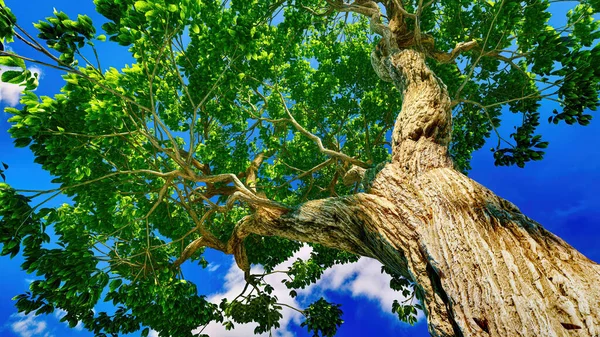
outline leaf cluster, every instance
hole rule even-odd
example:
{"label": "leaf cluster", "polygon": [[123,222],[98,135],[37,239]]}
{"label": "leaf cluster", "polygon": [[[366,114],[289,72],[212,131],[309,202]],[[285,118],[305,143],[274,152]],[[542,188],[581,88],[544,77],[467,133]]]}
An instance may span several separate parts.
{"label": "leaf cluster", "polygon": [[306,326],[309,332],[312,332],[314,337],[330,337],[335,335],[338,327],[344,322],[341,318],[342,312],[339,304],[334,304],[327,302],[324,298],[320,298],[303,311],[306,317],[305,321],[301,323],[301,326]]}

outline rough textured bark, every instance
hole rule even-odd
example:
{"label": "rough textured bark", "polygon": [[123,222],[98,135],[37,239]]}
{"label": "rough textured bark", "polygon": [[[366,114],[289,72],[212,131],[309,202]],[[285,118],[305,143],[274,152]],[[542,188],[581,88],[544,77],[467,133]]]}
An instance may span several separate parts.
{"label": "rough textured bark", "polygon": [[265,235],[275,235],[301,241],[315,242],[378,259],[387,266],[415,282],[420,296],[424,302],[431,335],[439,336],[600,336],[600,266],[592,261],[524,215],[513,205],[454,169],[447,152],[451,127],[450,101],[444,85],[428,68],[421,53],[404,49],[389,56],[386,62],[390,76],[403,95],[403,109],[397,119],[393,135],[393,159],[377,175],[368,193],[308,202],[292,212],[262,208],[243,222],[244,231]]}

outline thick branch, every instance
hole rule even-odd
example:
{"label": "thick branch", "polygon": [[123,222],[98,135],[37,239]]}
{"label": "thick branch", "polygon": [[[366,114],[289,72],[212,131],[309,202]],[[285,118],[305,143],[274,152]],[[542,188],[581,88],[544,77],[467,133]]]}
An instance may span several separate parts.
{"label": "thick branch", "polygon": [[444,52],[436,51],[435,50],[427,53],[437,61],[443,63],[449,63],[454,61],[461,53],[469,51],[478,46],[477,41],[473,40],[471,41],[458,43],[454,49],[448,53]]}
{"label": "thick branch", "polygon": [[253,159],[250,165],[247,169],[245,175],[246,173],[246,184],[249,188],[251,190],[256,194],[256,183],[258,174],[258,170],[260,166],[264,160],[266,156],[264,152],[261,152]]}
{"label": "thick branch", "polygon": [[[374,195],[362,193],[350,196],[309,201],[296,209],[288,212],[264,207],[259,209],[251,216],[244,218],[239,225],[246,232],[266,236],[276,236],[302,242],[318,243],[328,247],[339,249],[363,256],[375,258],[404,276],[411,278],[404,251],[400,251],[389,245],[390,235],[394,236],[393,240],[402,244],[402,250],[417,251],[417,238],[415,232],[414,219],[408,219],[402,210],[385,199]],[[393,224],[394,232],[387,232],[381,224]]]}
{"label": "thick branch", "polygon": [[225,248],[220,245],[215,244],[205,237],[201,237],[193,241],[189,244],[186,247],[179,258],[173,263],[174,267],[177,268],[195,253],[199,249],[203,247],[207,247],[215,249],[221,251],[225,251]]}

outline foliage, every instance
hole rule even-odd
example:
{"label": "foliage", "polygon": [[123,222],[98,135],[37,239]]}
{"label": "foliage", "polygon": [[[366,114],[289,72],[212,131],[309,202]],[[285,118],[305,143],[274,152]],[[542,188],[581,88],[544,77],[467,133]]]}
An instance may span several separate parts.
{"label": "foliage", "polygon": [[332,304],[328,302],[323,298],[320,298],[319,300],[312,304],[305,310],[306,320],[300,326],[306,326],[308,330],[313,332],[313,336],[316,337],[320,336],[327,337],[334,336],[338,328],[343,322],[341,318],[342,311],[339,309],[340,305]]}
{"label": "foliage", "polygon": [[[279,320],[283,316],[279,311],[283,308],[277,304],[277,297],[265,293],[255,296],[249,295],[245,303],[237,301],[229,303],[224,299],[220,306],[224,311],[225,315],[232,318],[236,323],[246,323],[255,322],[259,324],[254,330],[255,334],[263,333],[271,330],[271,329],[280,327]],[[234,323],[228,321],[224,323],[227,330],[234,329]]]}
{"label": "foliage", "polygon": [[401,302],[394,300],[392,306],[392,312],[398,316],[399,320],[408,323],[412,325],[416,323],[418,313],[416,309],[423,310],[421,304],[413,304],[415,297],[419,300],[423,300],[419,297],[419,292],[413,290],[413,286],[407,279],[397,275],[383,265],[382,269],[382,273],[389,273],[392,277],[390,281],[390,288],[401,292],[405,300]]}
{"label": "foliage", "polygon": [[[394,121],[402,106],[401,96],[391,84],[379,80],[371,67],[370,54],[377,41],[366,17],[327,10],[327,1],[315,0],[296,1],[94,0],[98,12],[107,18],[100,35],[88,16],[79,15],[76,20],[59,11],[36,24],[37,40],[22,30],[12,12],[0,1],[0,37],[5,44],[23,40],[35,53],[33,57],[1,51],[0,65],[11,68],[2,74],[2,81],[25,86],[20,108],[6,108],[12,114],[10,131],[17,147],[29,147],[38,163],[53,176],[58,188],[47,192],[65,194],[74,202],[54,209],[28,205],[40,195],[25,195],[6,184],[0,184],[0,240],[3,244],[2,255],[24,254],[23,269],[43,278],[32,283],[30,291],[15,298],[20,312],[49,313],[58,308],[68,311],[64,319],[73,325],[79,321],[98,336],[123,334],[150,327],[163,335],[189,336],[194,328],[216,320],[231,328],[236,323],[257,322],[257,334],[278,327],[281,306],[259,276],[248,277],[253,292],[217,306],[208,302],[177,268],[187,258],[205,266],[203,246],[231,253],[226,243],[235,238],[236,223],[256,209],[233,196],[243,188],[271,202],[294,206],[309,200],[349,194],[361,188],[368,190],[371,178],[389,158],[389,140]],[[550,22],[551,0],[503,1],[433,0],[420,10],[420,30],[435,41],[436,51],[449,51],[459,42],[476,41],[478,46],[460,55],[456,62],[443,63],[430,58],[429,65],[446,85],[454,102],[453,135],[450,150],[457,168],[467,172],[471,156],[493,132],[499,143],[492,151],[497,165],[523,165],[530,160],[541,160],[548,143],[535,131],[541,120],[587,125],[598,103],[600,55],[598,22],[593,17],[600,9],[598,1],[581,1],[567,14],[565,27]],[[310,259],[296,261],[288,271],[290,295],[314,282],[332,265],[355,261],[358,257],[314,244]],[[282,238],[251,235],[244,240],[248,262],[263,265],[267,272],[293,255],[302,245]],[[339,306],[320,299],[304,310],[305,326],[316,335],[332,336],[342,321]],[[36,96],[37,76],[27,69],[25,60],[64,70],[65,85],[55,97]],[[128,48],[135,62],[120,69],[101,69],[95,46],[113,42]],[[361,186],[344,186],[342,179],[352,162],[371,168]],[[402,320],[414,324],[417,306],[395,301],[392,310]],[[407,281],[394,276],[392,287],[407,297],[414,295]],[[91,311],[96,302],[111,301],[118,310],[113,314]],[[516,126],[509,142],[501,132],[502,119]],[[539,111],[542,98],[557,102],[554,112]],[[329,156],[312,138],[320,138],[323,148],[348,156]],[[419,1],[404,1],[407,11],[416,12]],[[519,117],[500,116],[504,107]],[[35,61],[41,54],[52,61]],[[409,18],[406,25],[414,28],[415,21]],[[47,233],[51,227],[56,234],[52,239]]]}

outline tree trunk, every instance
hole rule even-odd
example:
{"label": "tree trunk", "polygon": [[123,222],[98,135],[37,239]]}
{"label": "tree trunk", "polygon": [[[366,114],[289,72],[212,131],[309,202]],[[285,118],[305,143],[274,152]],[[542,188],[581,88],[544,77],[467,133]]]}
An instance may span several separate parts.
{"label": "tree trunk", "polygon": [[427,67],[423,55],[413,50],[403,50],[391,55],[386,62],[391,78],[403,94],[403,108],[397,119],[393,135],[393,159],[377,175],[368,193],[339,198],[310,201],[292,212],[261,208],[243,223],[244,231],[264,235],[274,235],[307,242],[315,242],[378,259],[386,266],[415,282],[418,293],[423,301],[431,335],[439,336],[600,336],[600,266],[586,258],[572,247],[525,216],[513,205],[454,169],[447,152],[451,127],[450,101],[445,87]]}

